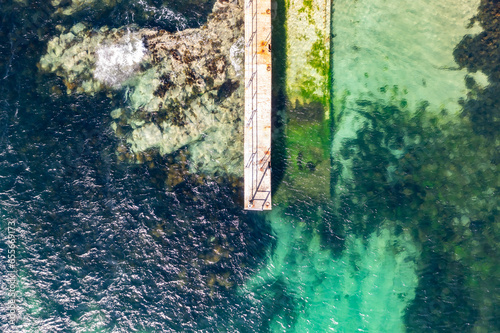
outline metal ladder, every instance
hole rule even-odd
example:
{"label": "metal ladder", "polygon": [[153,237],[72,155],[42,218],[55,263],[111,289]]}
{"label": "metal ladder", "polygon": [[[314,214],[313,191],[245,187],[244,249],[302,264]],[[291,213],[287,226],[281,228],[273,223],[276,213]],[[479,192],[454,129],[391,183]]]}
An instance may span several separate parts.
{"label": "metal ladder", "polygon": [[[257,20],[257,0],[248,0],[246,7],[252,11],[251,28],[252,32],[248,41],[246,41],[246,47],[251,49],[252,56],[250,61],[251,75],[246,83],[246,89],[251,89],[251,114],[245,125],[251,132],[252,142],[251,141],[252,152],[245,164],[245,168],[252,168],[251,179],[251,197],[249,206],[256,208],[257,202],[261,202],[261,208],[268,207],[268,200],[271,194],[271,190],[262,190],[261,185],[263,180],[271,166],[271,151],[270,147],[265,151],[263,156],[259,156],[258,119],[258,82],[257,59],[258,55]],[[266,45],[270,45],[271,33],[265,39]]]}

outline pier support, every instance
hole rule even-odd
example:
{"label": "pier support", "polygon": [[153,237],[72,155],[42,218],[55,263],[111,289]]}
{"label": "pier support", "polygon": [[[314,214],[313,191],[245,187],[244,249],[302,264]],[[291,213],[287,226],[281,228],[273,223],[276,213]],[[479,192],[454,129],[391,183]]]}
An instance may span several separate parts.
{"label": "pier support", "polygon": [[272,89],[271,38],[271,0],[245,0],[245,99],[244,142],[244,208],[248,210],[271,210],[271,199],[271,93]]}

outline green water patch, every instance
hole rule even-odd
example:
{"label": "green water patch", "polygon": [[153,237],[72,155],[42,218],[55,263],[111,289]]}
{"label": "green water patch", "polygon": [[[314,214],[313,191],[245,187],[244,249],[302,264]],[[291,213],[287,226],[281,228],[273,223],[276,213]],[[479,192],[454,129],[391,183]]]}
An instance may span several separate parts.
{"label": "green water patch", "polygon": [[[451,113],[459,113],[461,107],[458,103],[458,99],[466,94],[467,90],[463,80],[468,71],[459,67],[453,58],[453,50],[464,35],[478,33],[481,29],[477,26],[467,26],[470,20],[476,13],[479,0],[455,1],[422,1],[338,0],[334,2],[335,12],[332,18],[332,30],[334,34],[334,64],[333,73],[336,93],[341,95],[343,91],[351,91],[350,101],[361,99],[383,99],[388,103],[393,94],[393,88],[397,87],[400,95],[406,90],[411,93],[405,96],[407,106],[413,110],[424,100],[428,102],[432,110],[438,112],[442,109],[447,109]],[[481,77],[485,75],[477,72],[475,76]]]}
{"label": "green water patch", "polygon": [[300,84],[302,99],[306,101],[317,101],[327,105],[329,104],[330,92],[330,77],[331,73],[330,66],[330,44],[325,42],[327,39],[327,32],[320,29],[316,29],[316,34],[317,38],[312,45],[310,50],[307,54],[307,58],[308,64],[324,79],[319,82],[319,87],[315,83],[313,78],[304,77],[304,81]]}
{"label": "green water patch", "polygon": [[325,118],[329,118],[330,68],[330,5],[330,1],[307,0],[305,1],[285,1],[286,21],[284,25],[286,30],[287,40],[286,50],[287,54],[286,62],[287,66],[286,73],[287,77],[286,84],[286,89],[289,100],[295,106],[318,102],[325,105]]}
{"label": "green water patch", "polygon": [[419,268],[419,283],[415,299],[405,314],[406,330],[411,332],[430,331],[468,331],[483,332],[498,331],[498,291],[498,258],[489,254],[497,251],[499,238],[498,162],[499,158],[498,128],[499,92],[498,40],[500,24],[496,18],[500,12],[497,1],[420,2],[361,1],[336,1],[333,29],[336,35],[334,60],[335,96],[334,105],[335,130],[332,148],[332,191],[338,221],[350,221],[354,233],[367,237],[389,221],[398,232],[410,232],[421,253]]}
{"label": "green water patch", "polygon": [[310,66],[310,70],[304,70],[299,74],[297,74],[297,81],[294,86],[299,90],[295,92],[291,90],[292,96],[298,93],[296,103],[312,103],[316,102],[321,103],[325,106],[329,104],[330,92],[330,59],[329,55],[330,45],[326,42],[328,39],[325,31],[316,28],[316,39],[304,56],[307,58],[307,65],[305,69]]}
{"label": "green water patch", "polygon": [[[273,89],[274,93],[273,106],[274,119],[273,150],[273,202],[278,205],[289,205],[328,201],[330,190],[330,123],[329,116],[330,82],[330,45],[327,35],[329,31],[325,25],[324,15],[328,14],[330,9],[323,2],[307,1],[300,3],[283,2],[278,2],[277,16],[273,22]],[[298,30],[298,25],[304,28]]]}
{"label": "green water patch", "polygon": [[287,214],[286,210],[275,209],[268,217],[277,240],[277,244],[269,256],[267,264],[245,284],[242,292],[265,304],[279,303],[273,316],[270,316],[262,329],[274,332],[324,332],[328,331],[343,332],[365,331],[372,332],[402,332],[404,310],[414,297],[417,283],[416,268],[417,250],[408,234],[395,232],[389,228],[383,228],[363,239],[351,234],[347,237],[345,250],[339,255],[325,247],[317,230],[315,219],[301,220]]}
{"label": "green water patch", "polygon": [[[424,331],[426,326],[444,331],[458,327],[464,332],[476,327],[492,327],[492,312],[484,310],[480,320],[478,313],[494,303],[495,296],[485,290],[495,290],[499,261],[488,254],[500,240],[498,212],[500,202],[495,194],[499,186],[498,169],[495,160],[499,146],[497,141],[492,141],[475,132],[473,124],[466,118],[461,119],[448,115],[444,110],[439,114],[429,110],[429,103],[422,102],[416,110],[410,110],[398,103],[388,104],[382,101],[362,99],[339,113],[332,151],[335,179],[334,199],[339,221],[350,221],[350,232],[365,238],[389,223],[398,232],[409,232],[422,253],[419,269],[420,279],[415,301],[406,314],[406,324],[409,331]],[[450,318],[446,313],[457,314]]]}

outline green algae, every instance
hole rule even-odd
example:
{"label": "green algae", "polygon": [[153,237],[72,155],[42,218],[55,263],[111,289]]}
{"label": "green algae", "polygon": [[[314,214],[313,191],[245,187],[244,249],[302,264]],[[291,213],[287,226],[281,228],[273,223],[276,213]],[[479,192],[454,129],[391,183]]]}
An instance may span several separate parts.
{"label": "green algae", "polygon": [[330,67],[329,46],[325,44],[325,35],[318,29],[317,31],[316,29],[317,39],[312,45],[310,52],[307,52],[308,64],[318,72],[320,76],[324,77],[326,79],[321,84],[319,91],[319,93],[316,92],[318,87],[314,87],[314,89],[305,90],[302,92],[304,100],[319,101],[327,107],[329,103],[330,81]]}
{"label": "green algae", "polygon": [[314,4],[314,0],[303,0],[302,7],[298,9],[298,13],[306,13],[307,15],[307,19],[309,23],[309,24],[314,25],[315,23],[313,16],[314,16],[314,9],[315,11]]}
{"label": "green algae", "polygon": [[293,103],[304,105],[314,102],[324,103],[326,120],[329,116],[330,70],[330,24],[328,17],[330,10],[329,1],[308,0],[297,2],[286,1],[286,22],[285,22],[287,45],[286,49],[287,55],[286,87],[289,100]]}
{"label": "green algae", "polygon": [[[325,42],[326,37],[322,31],[316,29],[316,34],[318,38],[312,45],[311,51],[308,54],[309,60],[309,64],[314,68],[318,70],[318,71],[323,77],[328,78],[330,74],[329,51],[329,45],[326,45]],[[328,84],[328,81],[324,82]]]}
{"label": "green algae", "polygon": [[315,200],[324,201],[328,196],[330,183],[329,179],[330,173],[330,159],[329,155],[330,139],[330,126],[328,121],[323,119],[324,113],[324,106],[320,103],[313,103],[303,106],[299,106],[292,110],[288,111],[288,120],[285,131],[286,135],[286,173],[283,180],[287,187],[281,186],[274,196],[278,203],[292,203],[298,200]]}
{"label": "green algae", "polygon": [[312,8],[313,4],[313,0],[304,0],[303,3],[304,7],[310,10],[314,9]]}
{"label": "green algae", "polygon": [[[273,199],[276,204],[291,204],[302,200],[327,200],[330,186],[329,176],[330,172],[330,119],[330,47],[327,33],[322,26],[324,22],[316,24],[312,16],[319,17],[330,10],[325,4],[314,1],[305,1],[301,4],[285,2],[286,13],[273,23],[273,58],[278,66],[277,71],[280,78],[286,77],[286,80],[273,83],[280,97],[275,99],[276,113],[284,127],[278,129],[282,136],[280,142],[286,147],[279,153],[280,159],[278,172],[282,172],[278,182],[273,183]],[[277,51],[274,44],[274,39],[279,42]],[[304,28],[297,29],[297,23]],[[278,155],[273,149],[273,157]],[[305,15],[310,18],[304,20]]]}

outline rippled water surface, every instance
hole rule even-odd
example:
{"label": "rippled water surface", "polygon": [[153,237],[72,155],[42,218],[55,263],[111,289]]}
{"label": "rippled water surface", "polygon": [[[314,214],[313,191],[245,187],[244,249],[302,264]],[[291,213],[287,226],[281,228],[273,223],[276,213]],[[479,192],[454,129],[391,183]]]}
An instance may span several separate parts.
{"label": "rippled water surface", "polygon": [[[500,332],[500,280],[498,248],[500,233],[498,190],[499,180],[500,65],[498,49],[492,46],[500,44],[500,4],[491,0],[454,2],[414,1],[333,1],[330,120],[313,117],[315,105],[292,106],[282,86],[285,79],[285,62],[275,62],[275,134],[273,166],[276,205],[270,214],[242,211],[242,179],[233,176],[189,174],[172,184],[164,181],[176,170],[188,170],[189,148],[163,157],[152,153],[142,165],[121,161],[116,151],[121,144],[110,127],[112,111],[126,98],[125,90],[112,100],[104,93],[66,95],[65,81],[53,74],[41,73],[37,67],[49,40],[58,33],[56,25],[69,26],[81,21],[95,27],[133,25],[178,31],[203,25],[214,1],[180,1],[123,1],[109,5],[86,5],[71,16],[52,16],[43,2],[0,1],[0,272],[0,331],[9,332]],[[276,57],[286,57],[286,22],[285,1],[278,1],[274,24],[273,51]],[[328,170],[288,152],[297,150],[304,157],[312,145],[327,156]],[[321,134],[317,135],[286,130],[301,123]],[[15,244],[15,265],[9,259],[9,249]],[[17,277],[14,284],[11,279],[13,266]]]}

